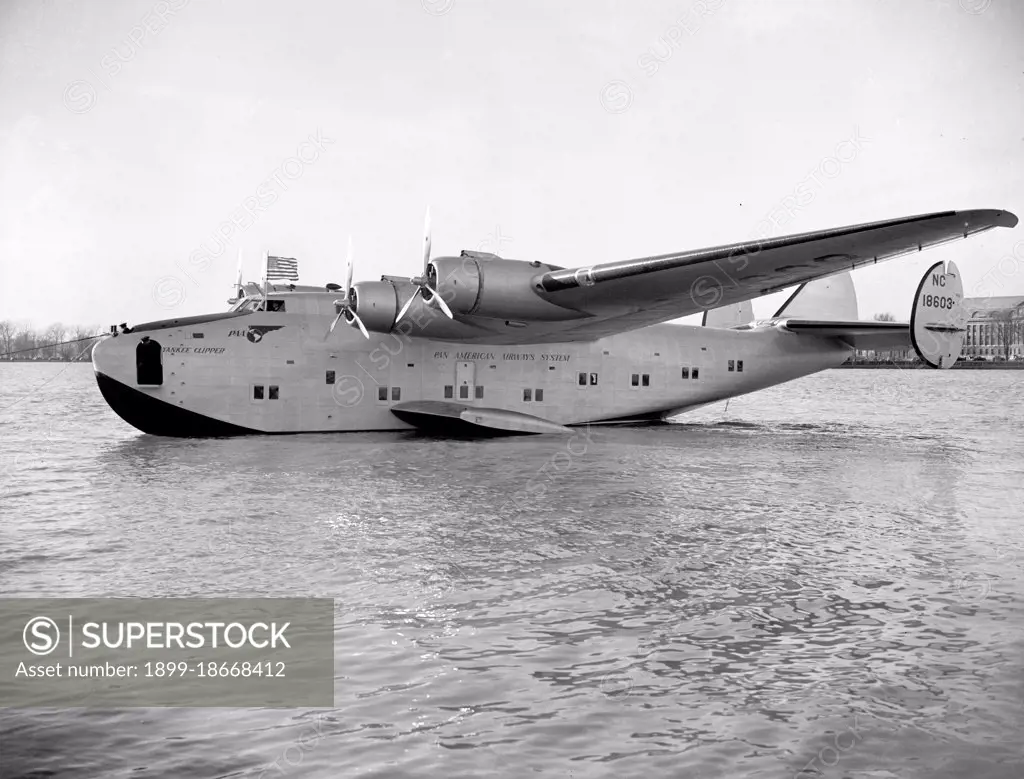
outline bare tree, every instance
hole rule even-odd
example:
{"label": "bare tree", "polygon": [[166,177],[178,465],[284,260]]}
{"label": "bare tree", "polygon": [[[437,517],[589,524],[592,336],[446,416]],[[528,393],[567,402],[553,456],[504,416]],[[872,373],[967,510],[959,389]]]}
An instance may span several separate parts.
{"label": "bare tree", "polygon": [[[77,326],[73,332],[72,337],[79,342],[73,344],[69,344],[70,355],[65,359],[70,360],[89,361],[91,353],[91,347],[96,343],[96,338],[89,338],[97,333],[98,327],[94,326],[87,327]],[[87,341],[83,339],[90,339]]]}
{"label": "bare tree", "polygon": [[[15,327],[14,323],[8,320],[4,320],[0,322],[0,355],[6,355],[13,350],[13,346],[15,334]],[[0,359],[11,360],[12,356],[0,357]]]}
{"label": "bare tree", "polygon": [[53,323],[45,332],[43,339],[43,344],[41,350],[46,359],[59,359],[61,356],[59,343],[65,339],[66,329],[61,323]]}
{"label": "bare tree", "polygon": [[891,322],[895,322],[896,320],[895,316],[892,313],[886,312],[882,313],[876,313],[873,318],[876,321]]}
{"label": "bare tree", "polygon": [[13,350],[21,352],[15,357],[20,360],[31,359],[35,359],[38,353],[34,351],[27,351],[33,349],[37,346],[38,338],[35,332],[26,324],[17,325],[13,343]]}

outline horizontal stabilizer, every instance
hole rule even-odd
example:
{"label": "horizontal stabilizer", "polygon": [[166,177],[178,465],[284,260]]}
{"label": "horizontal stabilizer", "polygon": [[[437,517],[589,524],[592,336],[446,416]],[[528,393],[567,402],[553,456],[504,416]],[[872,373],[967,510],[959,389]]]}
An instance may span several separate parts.
{"label": "horizontal stabilizer", "polygon": [[792,332],[811,334],[819,337],[838,338],[854,348],[869,350],[906,349],[911,348],[910,325],[906,323],[875,321],[839,321],[791,319],[783,322],[783,328]]}
{"label": "horizontal stabilizer", "polygon": [[398,418],[421,429],[448,435],[455,434],[471,435],[569,433],[573,432],[570,428],[524,413],[492,408],[475,407],[451,402],[428,401],[411,401],[395,405],[390,410]]}

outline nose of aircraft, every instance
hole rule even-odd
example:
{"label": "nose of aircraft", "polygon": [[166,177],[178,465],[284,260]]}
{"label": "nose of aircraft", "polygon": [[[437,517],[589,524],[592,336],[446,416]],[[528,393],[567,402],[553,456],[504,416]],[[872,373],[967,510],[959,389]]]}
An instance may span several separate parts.
{"label": "nose of aircraft", "polygon": [[129,337],[111,335],[97,342],[92,349],[91,359],[95,372],[109,376],[124,381],[123,371],[124,363],[124,356]]}

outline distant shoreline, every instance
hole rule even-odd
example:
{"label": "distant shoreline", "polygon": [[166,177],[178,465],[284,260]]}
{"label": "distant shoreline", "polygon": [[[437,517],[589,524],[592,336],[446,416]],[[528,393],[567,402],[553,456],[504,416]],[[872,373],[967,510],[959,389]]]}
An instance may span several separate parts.
{"label": "distant shoreline", "polygon": [[66,360],[58,358],[46,358],[42,359],[16,359],[12,360],[0,359],[0,364],[21,364],[46,363],[91,363],[91,358],[75,360]]}
{"label": "distant shoreline", "polygon": [[[846,369],[899,369],[903,370],[914,369],[923,369],[928,367],[921,361],[906,362],[860,361],[851,363],[845,363],[836,367]],[[1008,361],[998,362],[962,360],[953,364],[952,369],[976,370],[1024,370],[1024,361]]]}

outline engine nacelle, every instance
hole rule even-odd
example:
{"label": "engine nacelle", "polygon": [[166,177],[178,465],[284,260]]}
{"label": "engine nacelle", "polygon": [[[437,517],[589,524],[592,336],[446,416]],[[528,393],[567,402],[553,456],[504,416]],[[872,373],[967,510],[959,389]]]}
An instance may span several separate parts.
{"label": "engine nacelle", "polygon": [[498,319],[556,321],[578,318],[584,315],[577,311],[553,304],[538,295],[533,282],[538,276],[555,269],[542,264],[496,258],[483,260],[471,253],[465,256],[437,258],[431,262],[431,280],[435,282],[438,293],[456,315],[468,315]]}
{"label": "engine nacelle", "polygon": [[[367,330],[380,333],[390,333],[394,325],[399,309],[397,289],[392,283],[383,281],[360,282],[353,285],[350,295],[355,313],[359,316]],[[355,321],[349,323],[355,328]]]}

